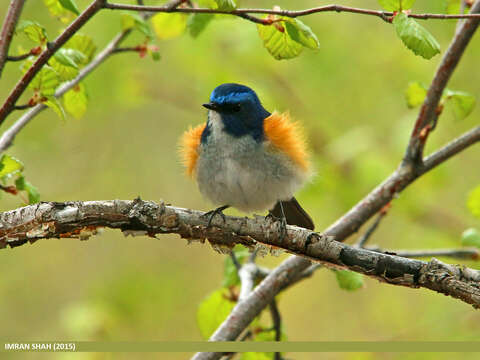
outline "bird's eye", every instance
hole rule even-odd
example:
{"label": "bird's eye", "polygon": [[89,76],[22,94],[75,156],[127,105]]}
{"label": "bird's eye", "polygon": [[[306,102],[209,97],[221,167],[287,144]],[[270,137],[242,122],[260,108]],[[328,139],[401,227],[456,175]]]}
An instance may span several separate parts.
{"label": "bird's eye", "polygon": [[241,105],[239,104],[234,104],[232,107],[232,111],[235,112],[239,112],[241,109]]}

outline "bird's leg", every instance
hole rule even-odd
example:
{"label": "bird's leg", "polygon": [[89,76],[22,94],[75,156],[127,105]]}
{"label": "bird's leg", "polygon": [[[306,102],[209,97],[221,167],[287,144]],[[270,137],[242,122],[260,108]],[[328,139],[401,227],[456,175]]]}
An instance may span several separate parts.
{"label": "bird's leg", "polygon": [[226,219],[225,216],[222,211],[230,207],[229,205],[225,205],[205,213],[205,214],[201,216],[204,217],[208,218],[207,228],[210,228],[211,226],[212,221],[215,216],[216,215],[220,215],[225,223]]}
{"label": "bird's leg", "polygon": [[270,218],[280,223],[280,234],[279,239],[280,243],[282,243],[286,236],[287,228],[286,230],[287,222],[286,217],[284,211],[283,206],[281,201],[277,201],[280,206],[281,213],[281,217],[278,217],[274,215],[270,212],[266,217],[266,218]]}

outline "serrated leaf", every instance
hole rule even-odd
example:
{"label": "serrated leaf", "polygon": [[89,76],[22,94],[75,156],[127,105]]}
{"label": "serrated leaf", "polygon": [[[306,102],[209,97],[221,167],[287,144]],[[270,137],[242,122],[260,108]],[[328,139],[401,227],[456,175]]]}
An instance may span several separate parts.
{"label": "serrated leaf", "polygon": [[318,39],[309,26],[308,26],[299,20],[295,18],[289,19],[285,22],[285,27],[291,39],[299,43],[308,48],[313,49],[318,49],[320,45]]}
{"label": "serrated leaf", "polygon": [[341,288],[348,291],[354,291],[363,287],[363,275],[355,272],[344,270],[335,270],[336,279],[340,287]]}
{"label": "serrated leaf", "polygon": [[67,53],[65,49],[60,49],[54,54],[54,58],[60,63],[65,66],[74,67],[72,68],[78,69],[78,65],[77,64]]}
{"label": "serrated leaf", "polygon": [[469,228],[462,233],[461,242],[463,246],[473,246],[479,248],[480,248],[480,233],[477,229],[473,228]]}
{"label": "serrated leaf", "polygon": [[146,37],[152,38],[153,34],[147,21],[141,17],[138,13],[122,13],[121,20],[122,30],[135,29],[143,33]]}
{"label": "serrated leaf", "polygon": [[85,113],[87,109],[88,102],[88,98],[84,84],[79,83],[63,95],[63,101],[66,111],[76,118],[78,119],[82,117]]}
{"label": "serrated leaf", "polygon": [[467,206],[471,213],[475,216],[479,218],[480,218],[480,185],[476,187],[469,193],[467,201]]}
{"label": "serrated leaf", "polygon": [[219,10],[230,11],[236,9],[236,4],[234,0],[215,0],[216,5],[217,3],[217,7]]}
{"label": "serrated leaf", "polygon": [[415,1],[416,0],[378,0],[378,2],[382,7],[384,10],[389,11],[395,11],[406,10],[411,8]]}
{"label": "serrated leaf", "polygon": [[60,82],[68,81],[74,79],[78,74],[78,66],[77,68],[70,66],[65,65],[58,60],[55,56],[50,59],[48,63],[56,72]]}
{"label": "serrated leaf", "polygon": [[[226,256],[224,263],[224,276],[222,286],[226,288],[231,286],[240,284],[240,279],[239,279],[237,270],[232,260],[231,256]],[[240,245],[236,245],[232,251],[233,251],[239,263],[241,264],[245,261],[249,254],[248,250],[244,247]]]}
{"label": "serrated leaf", "polygon": [[397,35],[401,39],[405,46],[411,50],[417,55],[421,56],[426,59],[430,59],[437,54],[440,53],[440,46],[436,39],[422,26],[414,20],[410,18],[404,13],[399,13],[394,17],[393,22]]}
{"label": "serrated leaf", "polygon": [[1,156],[0,163],[0,178],[4,179],[6,177],[10,177],[14,175],[23,171],[24,167],[23,163],[19,160],[9,155],[5,154]]}
{"label": "serrated leaf", "polygon": [[412,108],[417,107],[423,103],[427,93],[427,91],[426,87],[422,84],[418,82],[411,82],[408,86],[408,87],[405,94],[408,108]]}
{"label": "serrated leaf", "polygon": [[63,8],[72,12],[77,15],[81,14],[80,13],[76,4],[74,0],[59,0],[60,3]]}
{"label": "serrated leaf", "polygon": [[235,305],[235,302],[228,300],[228,289],[222,288],[211,293],[205,300],[203,300],[200,304],[197,311],[197,323],[201,334],[204,339],[208,339],[222,322],[226,319]]}
{"label": "serrated leaf", "polygon": [[82,53],[85,57],[85,58],[76,62],[81,66],[88,64],[91,61],[96,50],[96,47],[91,37],[81,34],[75,34],[64,46],[65,49],[71,49],[76,50]]}
{"label": "serrated leaf", "polygon": [[288,59],[296,57],[303,51],[303,45],[293,40],[285,29],[283,22],[278,22],[272,25],[266,25],[258,24],[257,27],[259,36],[268,52],[277,60]]}
{"label": "serrated leaf", "polygon": [[476,104],[476,100],[474,96],[466,92],[460,91],[452,91],[447,89],[445,92],[445,97],[450,100],[453,106],[452,107],[454,114],[457,119],[462,120],[468,116],[473,110]]}
{"label": "serrated leaf", "polygon": [[51,66],[45,65],[36,75],[30,83],[30,84],[27,86],[35,91],[38,91],[41,95],[48,96],[53,95],[57,86],[60,84],[59,77],[57,73]]}
{"label": "serrated leaf", "polygon": [[445,3],[445,12],[448,14],[460,14],[460,4],[462,0],[446,0]]}
{"label": "serrated leaf", "polygon": [[29,39],[39,44],[43,44],[47,42],[47,37],[45,28],[36,22],[32,21],[24,20],[18,24],[16,31],[24,33]]}
{"label": "serrated leaf", "polygon": [[158,38],[162,40],[167,39],[178,37],[184,33],[187,25],[187,21],[188,15],[179,13],[158,13],[151,18],[154,30]]}
{"label": "serrated leaf", "polygon": [[213,14],[191,14],[188,18],[187,25],[188,31],[189,29],[189,34],[194,38],[196,38],[200,33],[204,31],[208,24],[213,20],[214,16]]}
{"label": "serrated leaf", "polygon": [[48,10],[51,15],[57,18],[63,22],[66,23],[70,22],[74,17],[74,13],[65,8],[60,2],[60,0],[44,0],[44,3]]}
{"label": "serrated leaf", "polygon": [[40,195],[37,188],[34,186],[29,182],[25,180],[24,176],[21,176],[15,180],[15,185],[17,189],[22,191],[26,191],[28,196],[29,202],[29,204],[33,204],[39,202],[40,200]]}
{"label": "serrated leaf", "polygon": [[46,96],[47,100],[42,103],[53,109],[55,113],[59,116],[61,120],[65,120],[65,113],[63,108],[61,104],[57,98],[53,96]]}

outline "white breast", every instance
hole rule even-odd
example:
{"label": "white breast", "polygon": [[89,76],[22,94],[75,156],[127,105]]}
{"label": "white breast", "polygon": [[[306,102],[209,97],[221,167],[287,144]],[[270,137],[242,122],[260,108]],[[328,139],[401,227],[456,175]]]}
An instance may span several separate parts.
{"label": "white breast", "polygon": [[258,143],[250,136],[235,137],[228,134],[223,130],[223,124],[217,112],[209,111],[210,132],[207,143],[201,144],[201,149],[196,171],[200,192],[217,206],[229,205],[245,212],[271,210],[278,200],[289,200],[298,189],[306,180],[306,174],[300,169],[286,156],[277,152],[268,151],[265,143]]}

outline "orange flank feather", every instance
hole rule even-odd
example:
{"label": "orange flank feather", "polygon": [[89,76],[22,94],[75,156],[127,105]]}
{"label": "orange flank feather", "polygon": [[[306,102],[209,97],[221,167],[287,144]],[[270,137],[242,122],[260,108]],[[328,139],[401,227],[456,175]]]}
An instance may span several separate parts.
{"label": "orange flank feather", "polygon": [[309,160],[302,128],[298,122],[292,122],[289,117],[288,113],[280,114],[275,112],[264,120],[264,132],[273,147],[284,153],[297,165],[304,171],[308,171],[309,167]]}
{"label": "orange flank feather", "polygon": [[199,149],[201,138],[202,133],[206,126],[206,123],[204,123],[186,131],[181,138],[180,143],[180,151],[183,163],[186,168],[186,172],[188,176],[193,176],[199,155]]}

